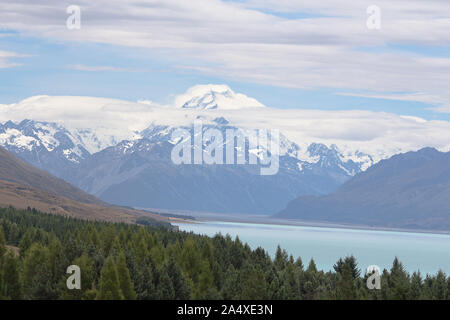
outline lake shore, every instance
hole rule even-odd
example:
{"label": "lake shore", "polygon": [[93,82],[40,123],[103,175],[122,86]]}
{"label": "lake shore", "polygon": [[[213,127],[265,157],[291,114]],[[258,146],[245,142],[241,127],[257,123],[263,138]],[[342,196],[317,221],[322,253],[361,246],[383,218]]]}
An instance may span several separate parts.
{"label": "lake shore", "polygon": [[174,223],[184,223],[215,222],[233,222],[253,224],[264,224],[273,225],[294,226],[317,227],[329,228],[350,229],[362,230],[383,231],[403,232],[410,233],[444,234],[450,234],[450,231],[422,229],[392,228],[386,227],[350,224],[344,224],[321,222],[284,219],[277,219],[264,215],[247,215],[225,214],[190,212],[189,217],[195,217],[195,220],[190,218],[184,219],[178,217],[176,218],[172,218]]}

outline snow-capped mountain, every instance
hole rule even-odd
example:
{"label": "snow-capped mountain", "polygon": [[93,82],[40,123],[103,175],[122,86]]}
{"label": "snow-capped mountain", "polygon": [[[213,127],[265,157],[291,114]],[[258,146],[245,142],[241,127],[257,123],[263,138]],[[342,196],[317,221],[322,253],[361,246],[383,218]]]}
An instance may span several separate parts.
{"label": "snow-capped mountain", "polygon": [[86,149],[83,142],[77,137],[60,125],[55,123],[39,122],[28,120],[24,120],[17,124],[11,121],[5,123],[0,125],[0,144],[9,151],[15,154],[25,161],[60,177],[65,170],[69,167],[75,166],[91,155]]}
{"label": "snow-capped mountain", "polygon": [[233,92],[227,85],[198,85],[191,88],[184,94],[177,97],[175,102],[176,106],[184,109],[207,110],[215,109],[224,110],[236,110],[248,108],[260,108],[265,106],[259,102],[243,94]]}
{"label": "snow-capped mountain", "polygon": [[[0,105],[0,144],[24,160],[72,183],[110,202],[132,206],[225,212],[272,213],[284,207],[287,202],[301,195],[329,193],[353,176],[374,164],[395,154],[430,146],[443,151],[450,151],[450,127],[448,123],[367,111],[351,111],[284,110],[267,107],[254,99],[233,91],[225,85],[200,85],[175,98],[171,105],[158,105],[148,101],[134,103],[120,100],[84,97],[62,97],[36,96],[11,105]],[[262,177],[254,173],[261,166],[193,165],[173,165],[169,153],[173,149],[172,132],[178,129],[191,130],[193,122],[201,122],[204,128],[215,128],[224,134],[227,129],[251,130],[256,129],[279,130],[278,151],[280,159],[278,175]]]}
{"label": "snow-capped mountain", "polygon": [[[175,127],[154,125],[141,132],[142,139],[126,141],[97,153],[82,163],[74,181],[82,188],[108,202],[122,205],[161,209],[201,211],[229,213],[238,213],[269,214],[281,209],[285,203],[297,195],[311,194],[318,195],[331,192],[350,177],[350,172],[356,173],[361,170],[353,161],[341,162],[336,149],[330,149],[323,145],[311,146],[310,155],[317,160],[314,164],[295,158],[299,147],[281,134],[280,138],[281,152],[278,174],[270,176],[260,176],[261,164],[229,165],[192,165],[177,165],[172,162],[171,152],[176,142],[172,140],[172,133],[176,130],[183,129],[190,132],[193,137],[196,133],[193,127]],[[238,131],[241,129],[231,126],[222,116],[201,127],[203,134],[210,129],[214,129],[226,136],[228,130]],[[232,140],[224,139],[224,150],[231,142],[236,156],[250,151],[250,146],[246,145],[243,151]],[[268,150],[261,150],[256,156],[260,157]],[[203,149],[208,144],[203,141]]]}

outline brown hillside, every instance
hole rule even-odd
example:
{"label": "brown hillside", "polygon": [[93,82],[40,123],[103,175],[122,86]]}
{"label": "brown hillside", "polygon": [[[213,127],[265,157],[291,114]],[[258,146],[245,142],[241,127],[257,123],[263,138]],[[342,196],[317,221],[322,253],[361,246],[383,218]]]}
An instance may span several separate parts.
{"label": "brown hillside", "polygon": [[0,147],[0,207],[12,206],[19,209],[35,208],[43,212],[58,214],[80,218],[111,221],[116,222],[126,222],[130,223],[135,221],[137,217],[147,217],[160,222],[168,222],[168,218],[155,214],[144,211],[137,210],[110,205],[60,179],[55,177],[24,162],[13,155],[2,147]]}
{"label": "brown hillside", "polygon": [[28,186],[22,185],[8,181],[0,180],[0,207],[5,207],[12,206],[19,209],[35,208],[40,211],[50,213],[91,220],[102,220],[116,222],[133,223],[137,216],[146,216],[162,222],[167,222],[166,218],[146,212],[124,208],[98,205],[80,202],[74,200],[59,196]]}
{"label": "brown hillside", "polygon": [[19,159],[2,147],[0,147],[0,179],[23,185],[28,186],[70,199],[81,202],[93,204],[104,205],[105,203],[97,198],[75,187],[61,179],[55,177],[26,163]]}

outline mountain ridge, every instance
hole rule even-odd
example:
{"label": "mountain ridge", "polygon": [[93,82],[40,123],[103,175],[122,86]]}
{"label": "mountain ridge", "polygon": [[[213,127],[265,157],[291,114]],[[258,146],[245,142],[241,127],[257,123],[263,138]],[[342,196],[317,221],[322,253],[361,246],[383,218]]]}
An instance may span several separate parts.
{"label": "mountain ridge", "polygon": [[[328,112],[308,110],[283,110],[266,107],[254,99],[233,91],[227,85],[200,85],[175,98],[171,105],[157,105],[149,101],[135,103],[112,99],[81,97],[60,97],[40,96],[0,108],[0,118],[9,120],[0,126],[0,144],[26,162],[46,171],[106,201],[122,205],[177,210],[185,206],[194,211],[273,214],[284,208],[287,203],[299,196],[328,194],[359,173],[391,155],[411,150],[423,145],[438,146],[443,150],[450,149],[444,124],[392,115],[361,111],[338,111],[330,114],[330,118],[323,118]],[[242,130],[278,130],[280,134],[280,169],[277,176],[268,178],[256,178],[253,172],[261,167],[190,165],[172,166],[169,150],[174,147],[170,134],[176,129],[191,130],[195,122],[201,122],[204,127],[216,129],[222,132],[227,128]],[[416,128],[427,130],[429,140],[435,137],[432,144],[422,138],[412,144],[401,132],[401,128]],[[169,177],[185,179],[182,185]],[[382,120],[382,130],[375,124]],[[23,116],[29,116],[30,120],[23,120]],[[269,200],[279,204],[269,205]],[[146,180],[137,176],[142,173]],[[263,184],[269,187],[264,191]],[[244,205],[236,206],[237,201]]]}
{"label": "mountain ridge", "polygon": [[65,181],[59,178],[57,178],[48,173],[33,167],[19,159],[15,157],[9,152],[2,147],[0,147],[0,179],[11,182],[32,187],[77,201],[92,204],[104,205],[104,202],[89,194],[71,185]]}
{"label": "mountain ridge", "polygon": [[275,217],[303,220],[342,223],[357,223],[373,226],[377,226],[450,230],[450,206],[448,202],[450,195],[450,152],[442,153],[433,148],[424,148],[415,152],[410,152],[394,156],[389,159],[381,161],[365,171],[355,176],[338,188],[335,192],[328,195],[316,197],[315,196],[299,197],[288,204],[286,208],[275,215]]}
{"label": "mountain ridge", "polygon": [[0,206],[4,207],[11,206],[21,209],[35,208],[44,212],[87,219],[134,223],[137,217],[145,217],[162,225],[168,225],[168,219],[149,212],[137,210],[111,205],[71,185],[65,181],[36,168],[20,160],[2,147],[0,147]]}

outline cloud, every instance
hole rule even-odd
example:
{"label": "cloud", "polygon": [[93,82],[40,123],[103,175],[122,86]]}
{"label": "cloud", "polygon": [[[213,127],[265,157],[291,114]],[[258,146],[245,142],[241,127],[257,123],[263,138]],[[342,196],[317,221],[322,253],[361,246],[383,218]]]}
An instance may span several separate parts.
{"label": "cloud", "polygon": [[[165,0],[124,2],[119,0],[77,1],[82,11],[81,30],[68,30],[64,24],[68,16],[65,10],[71,1],[38,0],[31,7],[28,0],[5,0],[2,4],[3,8],[2,27],[25,34],[71,42],[91,42],[130,47],[146,48],[161,59],[171,62],[174,66],[224,78],[294,88],[336,88],[348,90],[369,90],[376,93],[397,92],[415,93],[422,92],[424,96],[435,97],[445,103],[435,109],[441,112],[450,112],[445,102],[450,100],[447,85],[450,81],[450,59],[446,57],[427,56],[414,49],[395,50],[391,47],[431,47],[448,46],[450,42],[450,2],[439,0],[379,0],[375,3],[381,8],[381,30],[370,30],[366,27],[367,7],[373,4],[372,0],[349,1],[345,0],[302,1],[290,0],[252,0],[245,2],[240,1],[198,0]],[[285,13],[307,13],[306,18],[294,19]]]}
{"label": "cloud", "polygon": [[428,104],[435,105],[432,109],[438,112],[446,113],[450,113],[450,98],[443,96],[439,96],[423,93],[392,94],[378,94],[358,93],[340,92],[342,93],[337,93],[338,95],[360,97],[376,99],[396,100],[399,101],[409,101],[420,102]]}
{"label": "cloud", "polygon": [[131,69],[125,68],[121,68],[110,66],[89,66],[78,64],[76,65],[69,65],[66,67],[73,70],[84,71],[94,72],[101,71],[99,72],[105,71],[124,72],[133,72],[133,70]]}
{"label": "cloud", "polygon": [[[377,161],[401,152],[417,150],[423,147],[435,147],[443,151],[450,151],[450,122],[433,120],[429,121],[416,117],[401,116],[390,113],[352,110],[344,111],[300,110],[285,110],[269,108],[254,108],[198,110],[184,109],[173,106],[160,106],[148,101],[140,103],[114,99],[68,96],[35,96],[10,105],[0,105],[0,122],[12,120],[17,122],[26,119],[61,123],[66,127],[81,133],[92,132],[101,137],[105,137],[102,141],[119,141],[136,137],[136,133],[152,125],[189,125],[200,116],[204,119],[214,119],[222,116],[232,124],[245,128],[254,128],[277,129],[291,140],[296,142],[304,152],[311,142],[319,142],[329,145],[335,144],[349,157],[357,151],[369,154]],[[194,87],[173,100],[180,104],[180,97],[186,97],[199,87]],[[99,151],[94,147],[91,152]],[[240,98],[240,94],[232,95]]]}
{"label": "cloud", "polygon": [[3,51],[0,50],[0,69],[4,68],[8,68],[22,65],[22,64],[14,62],[11,61],[11,58],[25,57],[25,55],[18,54],[13,52]]}

